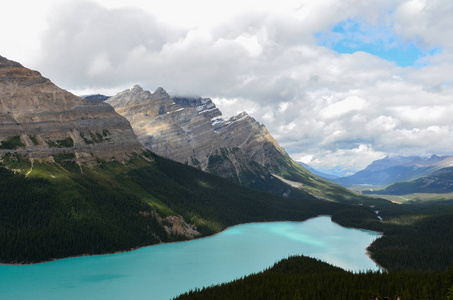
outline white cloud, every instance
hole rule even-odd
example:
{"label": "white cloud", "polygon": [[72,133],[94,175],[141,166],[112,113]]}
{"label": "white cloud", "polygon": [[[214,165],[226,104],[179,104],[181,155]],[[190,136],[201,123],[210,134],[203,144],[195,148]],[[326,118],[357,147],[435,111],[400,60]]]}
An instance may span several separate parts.
{"label": "white cloud", "polygon": [[[369,161],[373,161],[385,157],[384,153],[373,150],[369,145],[361,144],[352,149],[337,149],[333,151],[326,150],[322,151],[322,160],[313,156],[301,153],[292,155],[296,160],[305,162],[316,169],[326,172],[331,172],[335,169],[335,173],[340,174],[343,176],[351,175],[351,172],[355,172],[361,170],[357,166],[368,164]],[[341,163],[337,162],[341,161]]]}
{"label": "white cloud", "polygon": [[113,71],[112,64],[107,53],[106,52],[102,52],[95,55],[95,57],[89,63],[87,73],[90,77],[94,77]]}
{"label": "white cloud", "polygon": [[250,57],[256,57],[262,54],[263,50],[263,48],[259,42],[256,36],[252,36],[247,34],[248,35],[242,35],[236,38],[235,41],[239,43],[247,52]]}
{"label": "white cloud", "polygon": [[[453,30],[453,1],[391,0],[376,1],[372,6],[366,1],[305,0],[301,1],[184,1],[172,0],[157,2],[141,0],[98,0],[94,2],[69,0],[63,2],[55,0],[31,1],[8,1],[13,13],[7,14],[0,20],[1,28],[9,28],[11,24],[17,24],[17,32],[6,30],[0,37],[1,55],[17,60],[29,67],[37,69],[61,87],[82,94],[104,91],[111,94],[138,84],[151,91],[161,85],[172,94],[211,97],[227,117],[245,111],[266,125],[278,142],[295,158],[308,159],[323,170],[339,165],[349,170],[358,170],[386,153],[419,155],[451,153],[453,123],[451,97],[453,93],[453,40],[447,38]],[[419,61],[416,67],[399,67],[394,63],[365,52],[340,54],[317,44],[315,33],[329,31],[334,25],[349,19],[360,19],[373,26],[386,26],[403,40],[428,49],[436,46],[440,51]],[[33,9],[23,12],[24,2]]]}
{"label": "white cloud", "polygon": [[382,115],[378,117],[373,119],[369,122],[367,124],[365,128],[368,131],[387,132],[391,131],[395,129],[399,123],[399,120],[396,119],[390,116],[384,116]]}
{"label": "white cloud", "polygon": [[398,33],[407,40],[415,41],[419,43],[423,46],[438,46],[446,47],[451,51],[453,46],[451,39],[446,38],[446,33],[453,28],[453,20],[451,17],[453,10],[453,4],[451,1],[433,0],[410,0],[405,2],[398,6],[394,13],[395,28]]}
{"label": "white cloud", "polygon": [[336,118],[340,117],[350,112],[362,110],[364,108],[366,101],[356,96],[350,96],[345,99],[334,103],[321,110],[321,116],[327,119]]}
{"label": "white cloud", "polygon": [[420,125],[425,124],[427,125],[439,122],[443,123],[445,121],[450,122],[450,116],[446,110],[444,106],[425,106],[416,106],[413,105],[409,106],[398,106],[393,108],[395,114],[401,121],[405,121],[411,124],[416,124]]}

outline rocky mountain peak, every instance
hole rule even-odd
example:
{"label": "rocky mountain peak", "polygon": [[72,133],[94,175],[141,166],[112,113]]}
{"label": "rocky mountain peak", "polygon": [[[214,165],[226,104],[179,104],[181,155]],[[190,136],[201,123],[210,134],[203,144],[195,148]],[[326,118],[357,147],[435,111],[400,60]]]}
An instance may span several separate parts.
{"label": "rocky mountain peak", "polygon": [[217,108],[210,98],[192,97],[173,97],[174,102],[182,107],[186,108],[191,107],[195,108],[198,112],[198,114],[202,114],[205,118],[212,119],[218,117],[222,115],[221,111]]}
{"label": "rocky mountain peak", "polygon": [[154,94],[158,95],[159,94],[168,95],[166,91],[161,87],[158,87],[154,93]]}
{"label": "rocky mountain peak", "polygon": [[245,111],[244,111],[240,113],[236,116],[237,119],[242,118],[249,116],[247,112]]}
{"label": "rocky mountain peak", "polygon": [[[256,189],[268,191],[287,196],[291,193],[295,196],[302,194],[291,186],[300,188],[316,197],[324,199],[332,199],[331,192],[337,188],[317,178],[302,167],[296,164],[272,136],[264,125],[259,123],[245,112],[227,119],[220,118],[221,112],[209,98],[193,97],[176,97],[172,98],[159,89],[154,93],[150,93],[148,100],[139,99],[128,90],[110,98],[108,102],[112,104],[118,112],[128,119],[140,141],[146,148],[161,156],[198,168],[202,170],[225,178],[242,185]],[[325,185],[330,194],[325,193],[318,188]],[[162,100],[156,101],[156,94],[165,96]]]}
{"label": "rocky mountain peak", "polygon": [[259,124],[258,122],[257,122],[244,111],[239,114],[235,116],[233,116],[225,120],[226,119],[219,119],[213,120],[214,127],[216,131],[218,131],[222,128],[226,127],[235,123],[239,121],[243,121],[247,119],[249,119],[249,121]]}
{"label": "rocky mountain peak", "polygon": [[20,82],[23,84],[27,84],[29,85],[50,82],[49,80],[41,76],[39,72],[28,69],[24,67],[20,64],[16,62],[8,60],[4,57],[0,56],[0,80],[3,81]]}
{"label": "rocky mountain peak", "polygon": [[81,162],[92,162],[97,157],[108,160],[116,159],[121,160],[128,159],[130,153],[143,151],[142,147],[138,142],[127,120],[117,114],[111,106],[102,102],[83,99],[55,86],[50,80],[41,76],[39,72],[28,69],[17,63],[0,57],[0,157],[10,153],[16,153],[28,158],[48,159],[53,160],[55,155],[66,154],[64,158]]}
{"label": "rocky mountain peak", "polygon": [[[112,97],[107,101],[122,115],[128,119],[140,141],[146,148],[158,154],[180,162],[205,166],[209,156],[219,145],[223,145],[223,141],[214,131],[210,122],[210,115],[218,115],[214,113],[217,109],[210,99],[175,98],[178,100],[173,100],[164,89],[159,88],[153,93],[146,92],[134,93],[127,90]],[[144,93],[148,93],[146,97],[143,97]]]}
{"label": "rocky mountain peak", "polygon": [[[178,97],[170,98],[160,87],[147,101],[138,99],[138,95],[126,92],[122,92],[108,100],[115,108],[121,114],[129,120],[141,143],[148,149],[162,156],[218,174],[240,183],[242,181],[240,173],[248,172],[253,168],[259,168],[262,175],[263,167],[275,172],[284,160],[291,164],[290,158],[272,137],[264,125],[259,123],[245,112],[225,120],[220,117],[222,113],[209,98],[193,97]],[[165,95],[164,99],[156,100],[156,95]],[[132,104],[140,101],[140,105]]]}

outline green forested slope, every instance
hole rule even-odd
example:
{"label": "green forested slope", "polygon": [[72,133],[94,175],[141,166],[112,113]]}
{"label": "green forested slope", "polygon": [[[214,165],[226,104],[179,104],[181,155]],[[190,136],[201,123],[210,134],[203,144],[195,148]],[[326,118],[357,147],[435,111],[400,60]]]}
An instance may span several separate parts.
{"label": "green forested slope", "polygon": [[303,220],[321,214],[331,214],[345,205],[318,200],[308,195],[300,199],[290,199],[247,189],[223,179],[157,156],[149,152],[145,157],[136,157],[126,164],[98,160],[98,166],[77,165],[71,161],[71,157],[62,155],[55,157],[55,163],[22,160],[19,156],[4,156],[0,170],[0,261],[14,263],[34,262],[76,255],[107,253],[178,239],[186,239],[182,236],[169,236],[164,229],[165,222],[157,220],[173,215],[183,216],[186,222],[196,225],[202,236],[218,232],[229,226],[247,222],[283,220]]}
{"label": "green forested slope", "polygon": [[276,174],[284,178],[295,182],[302,183],[302,190],[309,193],[314,196],[318,197],[319,199],[323,199],[345,203],[356,204],[361,203],[370,205],[382,203],[382,199],[371,199],[373,198],[363,196],[315,175],[310,172],[300,165],[296,163],[286,154],[286,159],[281,161],[280,167],[274,170]]}
{"label": "green forested slope", "polygon": [[378,221],[372,218],[371,213],[348,209],[338,210],[332,217],[333,221],[348,227],[364,228],[381,232],[385,235],[371,244],[369,248],[373,259],[388,270],[445,270],[450,264],[453,259],[453,204],[409,204],[401,205],[390,203],[374,206],[384,220]]}
{"label": "green forested slope", "polygon": [[113,252],[156,243],[160,240],[165,241],[170,240],[163,227],[153,218],[140,215],[139,211],[149,211],[150,207],[138,197],[106,186],[93,178],[78,177],[79,181],[68,178],[53,180],[37,177],[26,178],[22,175],[15,175],[0,167],[0,258],[2,262],[17,263],[34,262],[82,254],[95,254]]}
{"label": "green forested slope", "polygon": [[[202,236],[213,234],[229,226],[247,222],[293,220],[302,221],[318,215],[331,215],[334,221],[344,226],[368,229],[383,232],[384,236],[373,243],[370,248],[373,258],[385,268],[391,270],[445,270],[453,258],[453,206],[444,204],[418,205],[397,205],[382,200],[375,202],[375,206],[345,204],[319,200],[307,194],[302,198],[286,198],[247,189],[226,180],[160,157],[149,152],[143,157],[137,156],[127,163],[98,161],[98,166],[76,165],[69,158],[61,156],[55,158],[56,163],[38,162],[31,163],[16,157],[4,157],[2,165],[15,170],[16,174],[0,166],[0,261],[9,263],[34,262],[76,255],[108,253],[161,242],[185,239],[182,235],[168,235],[164,227],[169,225],[165,218],[169,216],[182,216],[187,223],[195,225]],[[378,220],[375,210],[379,210],[384,221]]]}

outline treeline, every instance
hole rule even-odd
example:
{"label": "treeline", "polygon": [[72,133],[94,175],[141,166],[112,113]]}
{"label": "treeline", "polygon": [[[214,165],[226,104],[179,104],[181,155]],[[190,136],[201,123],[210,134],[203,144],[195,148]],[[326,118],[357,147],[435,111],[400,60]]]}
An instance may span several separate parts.
{"label": "treeline", "polygon": [[384,230],[385,238],[376,240],[368,249],[373,253],[373,258],[393,270],[444,270],[452,260],[453,252],[453,215],[451,206],[444,209],[451,212],[448,214],[426,216],[409,225],[387,225]]}
{"label": "treeline", "polygon": [[[425,299],[429,296],[435,299],[445,299],[449,287],[453,287],[453,282],[447,281],[452,277],[453,270],[448,274],[440,271],[430,272],[419,272],[415,271],[401,272],[377,272],[351,273],[315,259],[301,256],[284,259],[265,271],[236,280],[232,282],[206,288],[193,290],[174,299],[180,300],[223,299],[227,300],[242,299],[267,299],[284,300],[298,299],[323,300],[327,299],[344,300],[364,300],[369,299],[374,295],[381,299],[388,297],[395,300],[399,295],[403,300],[414,299]],[[449,294],[453,296],[453,292]]]}
{"label": "treeline", "polygon": [[376,205],[375,210],[379,210],[379,215],[383,217],[383,221],[377,221],[371,217],[372,212],[359,212],[355,210],[340,210],[333,214],[332,220],[343,226],[361,228],[382,232],[384,236],[373,242],[368,249],[371,253],[374,260],[387,269],[395,271],[412,270],[446,270],[453,259],[453,204],[409,204],[401,205],[389,203]]}

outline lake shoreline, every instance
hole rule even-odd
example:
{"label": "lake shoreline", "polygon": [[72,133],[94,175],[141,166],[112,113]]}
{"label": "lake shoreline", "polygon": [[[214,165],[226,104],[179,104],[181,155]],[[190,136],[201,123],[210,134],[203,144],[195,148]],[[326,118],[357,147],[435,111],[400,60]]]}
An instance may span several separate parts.
{"label": "lake shoreline", "polygon": [[69,300],[86,299],[106,300],[135,298],[136,299],[170,299],[191,290],[233,281],[239,278],[262,272],[288,257],[311,257],[354,273],[371,271],[379,273],[380,269],[365,253],[365,248],[378,237],[374,232],[342,227],[332,221],[330,216],[325,214],[300,221],[288,221],[256,222],[231,226],[207,239],[202,237],[189,243],[176,242],[163,244],[159,247],[152,246],[136,251],[122,251],[115,255],[88,255],[84,258],[62,259],[48,264],[13,266],[0,266],[0,294],[8,299],[34,299],[38,294],[42,299],[56,300],[65,298]]}
{"label": "lake shoreline", "polygon": [[[222,230],[214,234],[191,239],[183,240],[179,241],[165,242],[149,245],[142,246],[131,248],[127,250],[121,250],[113,252],[96,254],[83,254],[65,257],[60,258],[56,258],[44,261],[29,263],[0,263],[0,265],[11,266],[26,266],[42,264],[49,263],[60,260],[82,257],[84,257],[110,255],[125,253],[148,247],[151,247],[168,244],[172,244],[205,239],[214,237],[234,227],[248,224],[267,223],[290,222],[305,222],[309,220],[321,217],[330,217],[331,221],[332,222],[340,226],[345,228],[352,229],[364,230],[378,233],[383,238],[383,233],[370,230],[362,228],[350,227],[343,226],[333,221],[331,215],[326,215],[322,214],[307,218],[307,219],[299,221],[288,220],[272,221],[267,221],[259,222],[261,221],[242,223],[238,224],[229,226]],[[365,253],[380,269],[386,270],[371,257],[371,252],[368,251],[368,246]]]}
{"label": "lake shoreline", "polygon": [[[370,252],[368,248],[369,248],[374,241],[365,249],[365,255],[369,257],[369,259],[373,261],[378,267],[386,272],[388,271],[388,270],[378,263],[372,256],[372,252]],[[380,237],[376,238],[376,239],[384,237],[384,233],[383,232],[375,231],[363,228],[349,227],[344,226],[333,221],[331,221],[338,225],[345,228],[351,229],[366,230],[364,231],[374,232],[380,235],[378,236]]]}

